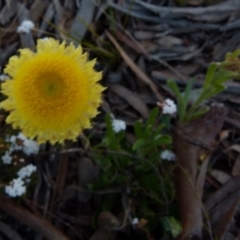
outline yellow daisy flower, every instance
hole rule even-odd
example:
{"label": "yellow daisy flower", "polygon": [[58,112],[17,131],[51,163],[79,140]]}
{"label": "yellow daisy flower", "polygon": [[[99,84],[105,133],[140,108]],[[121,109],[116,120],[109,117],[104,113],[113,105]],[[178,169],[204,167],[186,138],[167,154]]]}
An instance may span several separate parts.
{"label": "yellow daisy flower", "polygon": [[87,54],[82,52],[81,46],[75,48],[73,44],[66,46],[65,41],[61,44],[56,40],[52,38],[37,41],[36,53],[28,49],[20,49],[20,56],[15,56],[11,57],[8,64],[3,71],[13,79],[5,81],[2,85],[2,93],[9,97],[1,103],[1,108],[10,111],[7,122],[12,124],[14,128],[20,128],[25,136],[32,138],[36,137],[39,144],[49,140],[51,143],[62,142],[66,139],[70,139],[75,140],[81,130],[90,127],[90,119],[97,115],[97,109],[101,102],[101,93],[105,88],[97,83],[101,78],[102,73],[94,71],[95,60],[87,61]]}

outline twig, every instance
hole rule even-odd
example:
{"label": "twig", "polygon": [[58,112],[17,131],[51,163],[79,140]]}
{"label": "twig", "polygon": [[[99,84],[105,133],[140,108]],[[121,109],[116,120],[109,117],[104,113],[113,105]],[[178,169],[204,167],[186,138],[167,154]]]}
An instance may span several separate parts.
{"label": "twig", "polygon": [[45,219],[39,216],[35,215],[18,205],[16,203],[9,199],[5,198],[1,197],[3,198],[0,198],[0,209],[8,214],[12,215],[15,218],[20,222],[25,224],[43,235],[48,239],[51,240],[71,240],[67,237],[56,228],[49,222]]}
{"label": "twig", "polygon": [[107,31],[105,31],[106,34],[110,40],[119,52],[122,57],[126,63],[139,78],[140,79],[148,85],[150,85],[149,86],[155,94],[159,101],[164,101],[164,99],[159,93],[157,89],[157,87],[149,78],[136,64],[132,61],[121,47],[111,34]]}

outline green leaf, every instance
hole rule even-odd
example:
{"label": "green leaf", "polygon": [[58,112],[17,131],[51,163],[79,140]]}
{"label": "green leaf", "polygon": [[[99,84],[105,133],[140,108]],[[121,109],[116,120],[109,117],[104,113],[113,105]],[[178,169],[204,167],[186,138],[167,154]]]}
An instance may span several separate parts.
{"label": "green leaf", "polygon": [[191,91],[194,81],[195,80],[190,80],[189,82],[188,80],[184,93],[184,101],[187,105]]}
{"label": "green leaf", "polygon": [[180,119],[183,119],[185,115],[187,103],[181,93],[177,85],[174,81],[170,80],[169,81],[168,79],[167,84],[171,89],[176,96],[178,101],[178,105],[177,103],[178,109],[178,113],[180,117]]}
{"label": "green leaf", "polygon": [[161,118],[161,123],[164,123],[158,126],[162,128],[158,131],[160,132],[164,126],[167,130],[170,130],[172,125],[171,124],[171,117],[168,115],[163,115]]}
{"label": "green leaf", "polygon": [[139,139],[140,139],[144,137],[144,133],[142,127],[143,123],[142,125],[142,121],[138,120],[140,121],[136,121],[134,124],[134,128],[135,134],[138,140]]}
{"label": "green leaf", "polygon": [[194,108],[197,108],[202,102],[219,93],[225,90],[225,86],[224,86],[220,84],[218,85],[214,85],[216,86],[210,85],[208,85],[204,90],[203,88],[202,92],[199,97],[194,104]]}
{"label": "green leaf", "polygon": [[141,147],[145,145],[146,142],[145,139],[138,139],[133,145],[132,149],[134,150],[132,151],[138,151]]}
{"label": "green leaf", "polygon": [[157,117],[159,113],[159,108],[155,107],[157,108],[155,108],[151,111],[147,121],[147,125],[154,125],[154,124],[156,121]]}
{"label": "green leaf", "polygon": [[205,79],[204,83],[204,87],[202,88],[205,88],[205,86],[213,84],[212,83],[212,81],[215,73],[219,65],[216,63],[211,63],[208,68]]}
{"label": "green leaf", "polygon": [[161,217],[161,221],[164,229],[166,232],[170,232],[174,238],[178,236],[181,233],[182,229],[181,224],[173,217]]}
{"label": "green leaf", "polygon": [[183,97],[182,106],[178,106],[180,107],[179,114],[180,121],[182,121],[184,118],[186,114],[188,102],[189,102],[189,98],[193,84],[193,82],[195,81],[192,80],[188,81],[188,82],[184,91]]}
{"label": "green leaf", "polygon": [[157,136],[154,140],[154,141],[158,146],[172,144],[172,138],[168,135],[161,135]]}
{"label": "green leaf", "polygon": [[[162,130],[165,126],[164,124],[158,124],[157,128],[153,130],[155,131],[154,132],[153,136],[155,136],[156,134],[156,136],[160,134]],[[168,117],[169,117],[169,116],[168,115]]]}
{"label": "green leaf", "polygon": [[225,82],[233,78],[238,76],[238,73],[231,71],[221,70],[216,73],[212,82],[213,85],[220,84]]}
{"label": "green leaf", "polygon": [[202,107],[198,110],[197,110],[192,114],[191,115],[187,120],[191,120],[196,118],[208,112],[209,111],[209,107],[208,106],[204,106]]}
{"label": "green leaf", "polygon": [[172,80],[168,80],[167,83],[168,87],[171,89],[178,99],[181,99],[182,98],[181,93],[176,83]]}

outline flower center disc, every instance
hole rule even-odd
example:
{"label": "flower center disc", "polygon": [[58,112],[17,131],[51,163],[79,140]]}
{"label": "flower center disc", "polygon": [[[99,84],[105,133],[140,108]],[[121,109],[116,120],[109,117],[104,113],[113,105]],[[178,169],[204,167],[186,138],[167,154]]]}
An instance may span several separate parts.
{"label": "flower center disc", "polygon": [[54,76],[50,77],[48,76],[46,77],[42,77],[44,78],[40,79],[39,83],[40,87],[39,85],[40,94],[43,94],[43,96],[51,98],[54,97],[60,97],[61,95],[61,87],[63,90],[63,86],[59,87],[63,84],[61,78],[53,77]]}

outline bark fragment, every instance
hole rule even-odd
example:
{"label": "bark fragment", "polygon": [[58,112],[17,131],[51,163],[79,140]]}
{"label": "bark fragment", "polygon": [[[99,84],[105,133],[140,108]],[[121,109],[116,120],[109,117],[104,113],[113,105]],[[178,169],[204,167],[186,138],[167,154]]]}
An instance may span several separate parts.
{"label": "bark fragment", "polygon": [[208,161],[208,157],[211,153],[215,143],[215,139],[223,124],[227,111],[227,109],[220,104],[213,105],[208,113],[201,117],[185,123],[177,123],[175,130],[175,133],[173,141],[175,154],[177,155],[178,167],[176,176],[177,198],[178,196],[179,208],[183,229],[181,234],[178,239],[180,240],[195,239],[201,239],[202,235],[202,227],[203,223],[202,212],[202,203],[203,181],[204,181],[207,168],[203,167],[198,174],[198,165],[202,156],[204,156],[204,161]]}

